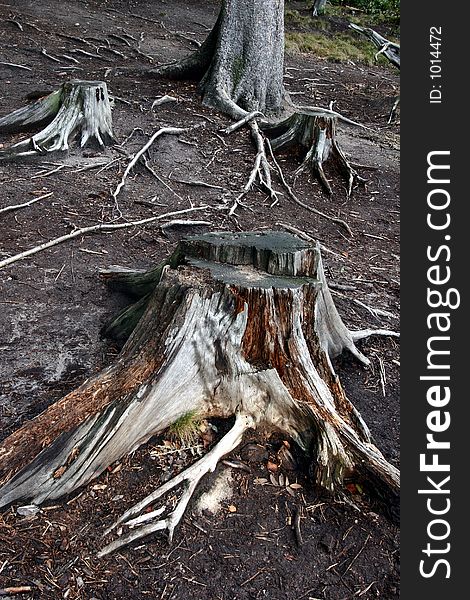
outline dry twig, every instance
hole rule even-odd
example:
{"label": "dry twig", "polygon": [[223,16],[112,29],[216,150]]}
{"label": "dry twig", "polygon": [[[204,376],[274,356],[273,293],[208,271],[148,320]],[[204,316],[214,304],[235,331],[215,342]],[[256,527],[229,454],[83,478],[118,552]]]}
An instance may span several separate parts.
{"label": "dry twig", "polygon": [[130,228],[148,224],[160,220],[170,217],[194,211],[204,210],[210,207],[204,206],[190,208],[163,214],[136,221],[132,221],[124,223],[102,223],[87,227],[77,229],[72,232],[41,244],[33,248],[6,259],[0,261],[0,269],[37,253],[41,251],[77,237],[91,233],[98,232],[104,232]]}
{"label": "dry twig", "polygon": [[53,195],[53,191],[45,194],[38,197],[32,199],[24,203],[16,205],[8,206],[0,209],[0,214],[2,214],[15,210],[27,207],[35,203],[36,202],[51,196]]}

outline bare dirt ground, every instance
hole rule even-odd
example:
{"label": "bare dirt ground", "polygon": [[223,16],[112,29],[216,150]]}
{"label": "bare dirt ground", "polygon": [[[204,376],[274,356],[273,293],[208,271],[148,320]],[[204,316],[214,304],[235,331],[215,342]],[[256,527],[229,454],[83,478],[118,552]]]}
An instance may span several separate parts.
{"label": "bare dirt ground", "polygon": [[[163,63],[186,54],[205,38],[218,13],[218,2],[149,1],[28,1],[0,3],[1,61],[29,68],[0,64],[0,116],[24,105],[32,91],[51,91],[70,78],[105,80],[115,100],[113,116],[116,141],[124,146],[109,148],[105,153],[73,150],[65,157],[47,157],[21,163],[0,163],[0,209],[52,191],[53,195],[22,210],[1,215],[0,260],[81,227],[119,218],[131,220],[207,204],[208,208],[185,217],[210,221],[211,226],[163,228],[157,225],[83,237],[49,249],[0,271],[0,439],[114,359],[117,349],[99,335],[103,325],[126,301],[106,290],[97,272],[111,264],[146,268],[167,257],[183,235],[210,230],[262,230],[294,225],[334,252],[323,254],[340,313],[350,328],[375,327],[398,329],[399,299],[399,123],[387,124],[388,112],[399,89],[398,75],[391,68],[330,62],[307,55],[286,57],[286,86],[297,103],[327,106],[333,100],[337,110],[371,129],[340,126],[341,142],[351,161],[374,168],[358,168],[369,181],[348,199],[341,176],[330,172],[334,194],[328,199],[313,176],[304,175],[295,182],[296,195],[304,202],[349,223],[353,238],[337,225],[297,206],[284,194],[276,206],[256,188],[232,218],[225,207],[238,195],[250,172],[255,157],[246,129],[224,138],[217,132],[229,123],[225,116],[201,106],[196,84],[115,73],[111,69]],[[286,440],[252,435],[233,456],[247,463],[250,473],[223,465],[203,483],[205,491],[222,471],[231,470],[233,493],[215,516],[188,511],[171,547],[158,535],[105,559],[96,559],[102,532],[120,513],[189,462],[200,449],[179,450],[163,436],[115,465],[85,489],[31,518],[17,516],[14,506],[0,515],[0,588],[31,586],[21,598],[156,599],[244,600],[253,598],[344,600],[351,598],[399,598],[398,529],[382,506],[373,502],[366,491],[349,485],[345,503],[327,496],[309,485],[301,458],[291,446],[296,465],[286,459]],[[395,339],[372,338],[360,346],[373,363],[367,370],[345,355],[335,365],[350,398],[360,410],[387,459],[399,465],[399,349]],[[166,125],[196,128],[182,135],[160,138],[151,151],[151,165],[162,181],[141,168],[135,170],[116,204],[111,196],[132,153],[139,149],[153,132]],[[296,155],[280,155],[280,163],[289,181],[300,162]],[[280,473],[303,486],[293,491],[272,483],[278,483]],[[168,93],[179,101],[151,109],[152,101]],[[292,524],[299,510],[303,544],[299,546]],[[179,180],[203,180],[224,189],[190,186]],[[0,144],[8,145],[20,136],[1,136]],[[357,301],[387,313],[372,314]],[[228,424],[214,423],[219,435]]]}

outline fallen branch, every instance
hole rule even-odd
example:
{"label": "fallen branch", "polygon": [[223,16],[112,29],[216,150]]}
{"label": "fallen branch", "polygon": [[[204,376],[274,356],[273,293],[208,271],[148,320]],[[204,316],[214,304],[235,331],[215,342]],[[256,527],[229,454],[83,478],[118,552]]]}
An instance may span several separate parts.
{"label": "fallen branch", "polygon": [[181,201],[185,202],[184,198],[180,195],[159,176],[150,164],[145,154],[142,158],[142,161],[145,167],[151,175],[155,177],[159,183],[160,183],[170,191],[174,195]]}
{"label": "fallen branch", "polygon": [[254,111],[249,113],[241,119],[235,123],[220,131],[228,135],[242,127],[249,122],[259,117],[264,117],[263,113],[258,111]]}
{"label": "fallen branch", "polygon": [[194,211],[204,210],[210,207],[204,205],[199,207],[194,207],[147,218],[136,221],[132,221],[124,223],[116,223],[112,224],[102,223],[95,225],[77,229],[72,232],[41,244],[31,249],[4,260],[0,261],[0,269],[5,267],[18,261],[33,255],[41,251],[77,237],[91,233],[98,232],[105,232],[145,225],[165,218],[182,214]]}
{"label": "fallen branch", "polygon": [[41,52],[42,55],[51,60],[58,63],[62,62],[57,58],[49,54],[48,53],[45,49],[42,49]]}
{"label": "fallen branch", "polygon": [[350,22],[349,27],[354,30],[357,31],[366,37],[379,49],[375,57],[377,61],[378,56],[382,54],[395,66],[400,70],[400,47],[398,44],[391,42],[379,34],[375,30],[368,28],[363,28]]}
{"label": "fallen branch", "polygon": [[21,23],[13,19],[7,19],[6,22],[9,22],[17,26],[20,31],[23,31],[24,29]]}
{"label": "fallen branch", "polygon": [[62,164],[51,170],[45,171],[40,172],[35,175],[31,176],[31,179],[41,178],[49,176],[57,172],[62,170],[67,165]]}
{"label": "fallen branch", "polygon": [[154,100],[151,106],[151,110],[152,109],[157,106],[164,105],[162,104],[168,103],[177,102],[177,98],[174,97],[169,95],[165,95],[155,100]]}
{"label": "fallen branch", "polygon": [[146,143],[137,153],[135,153],[127,166],[120,181],[111,196],[116,200],[125,183],[126,179],[133,168],[139,160],[152,145],[158,137],[164,134],[170,134],[177,135],[188,131],[188,128],[165,127],[160,129],[152,135],[150,139]]}
{"label": "fallen branch", "polygon": [[15,210],[27,207],[41,200],[51,196],[53,195],[53,191],[32,199],[24,203],[16,205],[8,206],[0,209],[0,214],[2,214]]}
{"label": "fallen branch", "polygon": [[206,187],[206,188],[222,190],[224,191],[228,189],[222,186],[221,186],[210,184],[206,182],[198,180],[187,180],[171,178],[172,181],[192,186]]}
{"label": "fallen branch", "polygon": [[209,226],[213,224],[209,221],[205,221],[185,220],[176,219],[171,221],[170,221],[161,225],[161,229],[164,230],[172,227],[187,226]]}
{"label": "fallen branch", "polygon": [[14,68],[20,69],[23,70],[32,71],[33,69],[24,65],[13,63],[6,62],[0,61],[0,65],[8,66]]}
{"label": "fallen branch", "polygon": [[32,587],[30,586],[16,586],[12,587],[0,588],[0,596],[7,596],[27,593],[32,591]]}

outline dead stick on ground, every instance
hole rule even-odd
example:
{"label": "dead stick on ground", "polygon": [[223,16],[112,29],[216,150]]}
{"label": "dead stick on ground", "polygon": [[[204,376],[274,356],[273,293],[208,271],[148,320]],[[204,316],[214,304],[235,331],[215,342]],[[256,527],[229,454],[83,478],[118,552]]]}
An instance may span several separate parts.
{"label": "dead stick on ground", "polygon": [[343,298],[349,301],[351,301],[365,309],[374,317],[378,320],[378,316],[382,316],[391,318],[396,319],[399,317],[388,311],[381,309],[372,307],[355,298],[351,298],[335,290],[331,290],[331,293],[335,295]]}
{"label": "dead stick on ground", "polygon": [[32,199],[24,203],[16,205],[8,206],[1,209],[0,210],[0,214],[2,214],[15,210],[27,207],[35,203],[36,202],[51,196],[53,195],[53,191],[43,195]]}
{"label": "dead stick on ground", "polygon": [[281,168],[279,164],[275,158],[269,139],[266,139],[266,143],[269,149],[271,157],[275,165],[279,175],[282,183],[287,191],[289,196],[295,203],[309,211],[322,217],[338,224],[345,228],[349,235],[353,237],[352,231],[348,224],[343,220],[339,218],[329,216],[322,212],[304,203],[300,200],[296,196],[287,182],[285,178]]}
{"label": "dead stick on ground", "polygon": [[249,122],[256,118],[260,117],[264,117],[263,113],[258,111],[254,111],[249,113],[244,117],[240,120],[233,124],[222,130],[222,133],[229,134],[237,130]]}
{"label": "dead stick on ground", "polygon": [[33,591],[31,586],[19,586],[17,587],[9,587],[0,589],[0,596],[4,596],[20,594],[21,594]]}
{"label": "dead stick on ground", "polygon": [[[306,241],[313,242],[317,242],[317,240],[305,232],[293,226],[278,222],[277,221],[276,225],[281,227],[287,231],[296,235],[302,239]],[[322,243],[319,243],[319,247],[322,252],[328,253],[344,261],[345,257],[323,245]],[[332,283],[329,283],[331,288]]]}
{"label": "dead stick on ground", "polygon": [[180,183],[193,186],[197,186],[221,190],[226,190],[228,189],[221,186],[210,184],[203,181],[197,180],[188,180],[172,178],[170,180]]}
{"label": "dead stick on ground", "polygon": [[110,224],[102,223],[95,225],[78,229],[68,234],[59,237],[39,245],[31,249],[11,257],[0,262],[0,269],[5,267],[13,263],[35,254],[43,250],[83,235],[96,232],[104,232],[111,231],[149,224],[156,221],[169,217],[187,213],[192,211],[196,211],[208,209],[210,207],[205,206],[195,207],[167,213],[140,220],[123,223],[118,223]]}
{"label": "dead stick on ground", "polygon": [[67,165],[59,165],[54,169],[44,172],[42,172],[32,176],[31,179],[46,177],[59,171],[63,169]]}
{"label": "dead stick on ground", "polygon": [[185,200],[162,179],[150,165],[148,160],[145,155],[143,156],[142,157],[142,162],[147,170],[165,187],[180,200],[184,202]]}
{"label": "dead stick on ground", "polygon": [[363,551],[367,544],[371,536],[369,533],[363,545],[359,551],[354,557],[347,568],[341,576],[342,579],[350,569],[354,563]]}
{"label": "dead stick on ground", "polygon": [[6,22],[9,22],[16,25],[20,31],[23,31],[24,29],[21,23],[13,19],[7,19]]}
{"label": "dead stick on ground", "polygon": [[20,69],[23,70],[32,71],[33,69],[29,67],[22,65],[13,63],[5,62],[1,61],[0,64],[1,65],[7,66]]}
{"label": "dead stick on ground", "polygon": [[133,157],[126,168],[122,177],[116,188],[112,194],[112,196],[115,200],[120,192],[124,186],[127,177],[132,169],[139,160],[142,155],[148,150],[158,137],[159,137],[163,134],[174,134],[178,135],[189,130],[185,128],[165,127],[167,128],[162,128],[155,132],[148,141]]}
{"label": "dead stick on ground", "polygon": [[170,221],[161,225],[161,229],[164,230],[172,227],[187,226],[209,226],[213,224],[209,221],[185,220],[176,219],[171,221]]}
{"label": "dead stick on ground", "polygon": [[155,100],[154,100],[151,106],[151,110],[152,109],[157,106],[159,106],[163,104],[173,102],[177,102],[178,100],[174,97],[169,95],[165,95]]}
{"label": "dead stick on ground", "polygon": [[296,539],[298,546],[302,546],[303,542],[303,540],[301,532],[300,521],[302,514],[302,512],[301,507],[297,507],[295,514],[294,521],[294,528]]}

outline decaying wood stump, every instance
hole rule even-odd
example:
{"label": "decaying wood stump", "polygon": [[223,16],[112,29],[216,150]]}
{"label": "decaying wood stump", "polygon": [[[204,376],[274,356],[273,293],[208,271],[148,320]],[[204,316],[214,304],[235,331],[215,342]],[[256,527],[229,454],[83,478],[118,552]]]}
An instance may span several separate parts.
{"label": "decaying wood stump", "polygon": [[314,0],[312,7],[312,16],[314,16],[315,17],[324,12],[325,7],[327,0]]}
{"label": "decaying wood stump", "polygon": [[87,81],[75,80],[63,84],[60,89],[28,105],[0,118],[0,132],[21,132],[45,126],[40,132],[1,151],[0,158],[22,157],[67,150],[71,141],[80,136],[79,147],[84,147],[87,143],[94,142],[101,146],[107,145],[113,141],[111,108],[106,83],[99,81]]}
{"label": "decaying wood stump", "polygon": [[378,49],[376,56],[376,59],[381,53],[396,67],[400,70],[400,45],[390,41],[371,28],[364,28],[350,22],[349,27],[354,30],[357,31],[369,39]]}
{"label": "decaying wood stump", "polygon": [[265,133],[272,138],[271,143],[273,150],[277,150],[294,146],[299,146],[306,152],[304,159],[296,173],[300,173],[309,167],[319,178],[321,183],[328,194],[332,193],[331,187],[326,177],[323,166],[328,160],[335,165],[348,181],[348,196],[351,195],[353,186],[356,181],[364,182],[365,180],[359,176],[357,172],[348,161],[337,141],[336,130],[337,117],[328,115],[326,110],[323,114],[304,108],[301,112],[297,112],[278,124],[264,128]]}
{"label": "decaying wood stump", "polygon": [[[247,429],[261,426],[279,430],[293,438],[310,456],[315,482],[331,491],[342,493],[344,476],[353,476],[379,490],[382,497],[396,501],[399,484],[398,473],[373,444],[367,427],[347,397],[330,361],[346,348],[365,363],[367,359],[355,348],[354,339],[362,337],[361,332],[350,332],[343,323],[333,303],[326,283],[319,249],[291,235],[278,232],[205,234],[181,241],[171,259],[147,274],[114,268],[104,274],[110,283],[135,295],[137,301],[112,324],[110,331],[127,339],[115,364],[105,369],[12,434],[0,447],[0,473],[5,477],[0,493],[0,507],[25,498],[37,504],[65,495],[99,475],[111,463],[130,452],[186,414],[195,411],[202,417],[236,417],[232,428],[207,455],[124,514],[117,523],[131,523],[132,529],[102,550],[103,554],[156,530],[168,529],[170,538],[203,474],[214,469],[219,459],[238,445]],[[163,508],[138,516],[150,504],[181,482],[186,487],[174,511],[162,518]]]}

